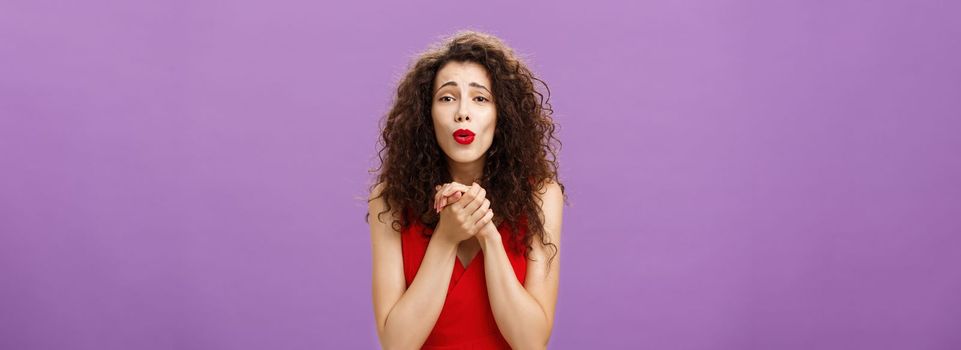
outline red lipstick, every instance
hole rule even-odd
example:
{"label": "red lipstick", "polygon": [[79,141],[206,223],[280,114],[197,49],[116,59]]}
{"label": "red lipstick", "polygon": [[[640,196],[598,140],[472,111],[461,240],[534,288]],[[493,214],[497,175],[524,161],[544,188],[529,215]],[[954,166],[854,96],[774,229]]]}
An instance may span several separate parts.
{"label": "red lipstick", "polygon": [[471,131],[467,129],[457,129],[453,134],[455,141],[461,144],[467,145],[473,142],[475,134]]}

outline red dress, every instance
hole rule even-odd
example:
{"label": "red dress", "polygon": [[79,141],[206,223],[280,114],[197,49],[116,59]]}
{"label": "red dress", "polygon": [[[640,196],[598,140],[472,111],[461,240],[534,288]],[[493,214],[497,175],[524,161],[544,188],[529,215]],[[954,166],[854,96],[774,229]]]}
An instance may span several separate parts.
{"label": "red dress", "polygon": [[[466,269],[459,259],[455,258],[446,299],[438,319],[421,349],[511,349],[497,327],[488,298],[485,275],[483,251],[479,250]],[[402,249],[405,279],[407,287],[411,285],[424,257],[430,239],[421,233],[433,234],[433,230],[422,224],[419,220],[408,214],[408,220],[411,224],[402,230]],[[508,257],[519,282],[523,284],[526,275],[527,261],[524,255],[527,247],[519,240],[511,239],[509,224],[505,220],[498,227]],[[521,220],[519,237],[523,237],[525,229],[524,220]]]}

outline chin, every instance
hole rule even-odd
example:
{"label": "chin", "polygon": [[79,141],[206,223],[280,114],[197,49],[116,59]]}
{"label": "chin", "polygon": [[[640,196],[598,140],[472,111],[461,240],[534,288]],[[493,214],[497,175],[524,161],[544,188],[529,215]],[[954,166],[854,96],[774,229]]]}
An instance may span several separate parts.
{"label": "chin", "polygon": [[471,163],[476,161],[480,159],[480,157],[470,157],[456,156],[454,157],[449,157],[451,161],[458,163]]}
{"label": "chin", "polygon": [[452,161],[458,163],[471,163],[476,161],[482,158],[483,153],[467,152],[454,152],[454,154],[448,153],[448,158]]}

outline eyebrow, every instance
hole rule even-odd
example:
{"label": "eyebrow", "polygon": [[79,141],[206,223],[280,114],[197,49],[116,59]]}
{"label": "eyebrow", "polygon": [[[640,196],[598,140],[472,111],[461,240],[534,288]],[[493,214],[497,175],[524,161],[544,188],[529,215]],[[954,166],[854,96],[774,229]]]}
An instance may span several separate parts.
{"label": "eyebrow", "polygon": [[[482,88],[492,95],[492,92],[486,87],[485,86],[475,82],[470,82],[472,83],[467,84],[472,87]],[[457,83],[453,81],[448,81],[438,87],[434,94],[436,95],[437,91],[438,91],[444,87],[449,85],[453,86],[457,86]]]}

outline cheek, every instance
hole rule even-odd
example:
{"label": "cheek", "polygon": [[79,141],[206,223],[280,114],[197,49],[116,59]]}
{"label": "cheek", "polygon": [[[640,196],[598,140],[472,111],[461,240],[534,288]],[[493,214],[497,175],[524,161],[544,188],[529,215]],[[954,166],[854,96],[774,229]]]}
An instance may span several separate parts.
{"label": "cheek", "polygon": [[432,108],[431,113],[431,121],[433,125],[435,130],[441,129],[442,125],[441,121],[442,119],[442,114],[440,114],[437,108]]}
{"label": "cheek", "polygon": [[435,123],[434,131],[434,135],[436,140],[438,144],[443,144],[445,139],[442,134],[442,130],[445,130],[440,126]]}
{"label": "cheek", "polygon": [[432,122],[433,123],[434,135],[437,143],[442,146],[447,142],[449,138],[445,136],[446,130],[450,129],[435,118]]}

